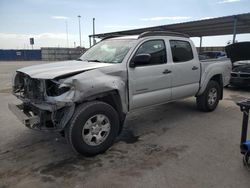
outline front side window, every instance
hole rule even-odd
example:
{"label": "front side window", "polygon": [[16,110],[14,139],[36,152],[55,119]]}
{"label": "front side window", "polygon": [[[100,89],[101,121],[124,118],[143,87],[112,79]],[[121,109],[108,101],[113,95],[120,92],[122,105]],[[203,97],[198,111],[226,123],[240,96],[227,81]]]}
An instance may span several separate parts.
{"label": "front side window", "polygon": [[150,61],[146,64],[142,66],[150,65],[153,65],[166,63],[166,51],[165,44],[163,40],[151,40],[143,43],[138,49],[135,55],[146,54],[150,54],[151,56],[151,58]]}
{"label": "front side window", "polygon": [[171,51],[172,51],[173,62],[177,63],[180,62],[184,62],[189,61],[193,59],[193,55],[192,48],[189,42],[185,41],[175,40],[170,40]]}

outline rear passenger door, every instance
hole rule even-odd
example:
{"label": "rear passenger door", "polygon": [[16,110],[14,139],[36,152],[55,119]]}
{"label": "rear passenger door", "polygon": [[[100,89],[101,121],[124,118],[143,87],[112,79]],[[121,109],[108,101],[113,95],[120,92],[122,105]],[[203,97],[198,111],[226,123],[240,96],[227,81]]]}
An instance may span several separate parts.
{"label": "rear passenger door", "polygon": [[199,60],[195,57],[193,52],[192,47],[189,41],[181,40],[169,40],[172,56],[173,67],[172,82],[172,99],[174,100],[191,96],[194,96],[197,92],[199,88],[200,72],[200,64]]}

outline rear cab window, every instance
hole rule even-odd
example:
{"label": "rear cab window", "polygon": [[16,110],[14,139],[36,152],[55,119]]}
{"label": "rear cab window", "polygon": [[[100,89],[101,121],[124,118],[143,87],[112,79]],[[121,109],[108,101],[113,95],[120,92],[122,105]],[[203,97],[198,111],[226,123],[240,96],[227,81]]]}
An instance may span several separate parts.
{"label": "rear cab window", "polygon": [[170,40],[170,44],[172,55],[173,62],[176,63],[186,62],[192,60],[194,57],[191,45],[190,44],[188,41],[174,40]]}

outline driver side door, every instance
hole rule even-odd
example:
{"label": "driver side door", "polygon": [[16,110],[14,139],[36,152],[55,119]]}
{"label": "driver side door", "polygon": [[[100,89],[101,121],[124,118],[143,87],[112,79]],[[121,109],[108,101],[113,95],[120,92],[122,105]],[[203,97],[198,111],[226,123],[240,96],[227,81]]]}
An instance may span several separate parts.
{"label": "driver side door", "polygon": [[153,40],[149,40],[142,43],[138,48],[131,61],[133,61],[134,57],[141,54],[150,54],[151,56],[150,61],[144,64],[135,65],[135,67],[128,67],[129,81],[130,103],[130,108],[131,110],[144,107],[166,102],[171,100],[171,81],[172,65],[167,63],[167,52],[166,48],[165,41],[161,39],[155,39]]}

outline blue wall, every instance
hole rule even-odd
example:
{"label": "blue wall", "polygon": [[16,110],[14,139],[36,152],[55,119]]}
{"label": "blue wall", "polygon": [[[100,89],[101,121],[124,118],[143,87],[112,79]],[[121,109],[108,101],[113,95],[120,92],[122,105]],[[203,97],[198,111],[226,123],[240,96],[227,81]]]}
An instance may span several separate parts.
{"label": "blue wall", "polygon": [[41,50],[0,50],[0,60],[41,60]]}

